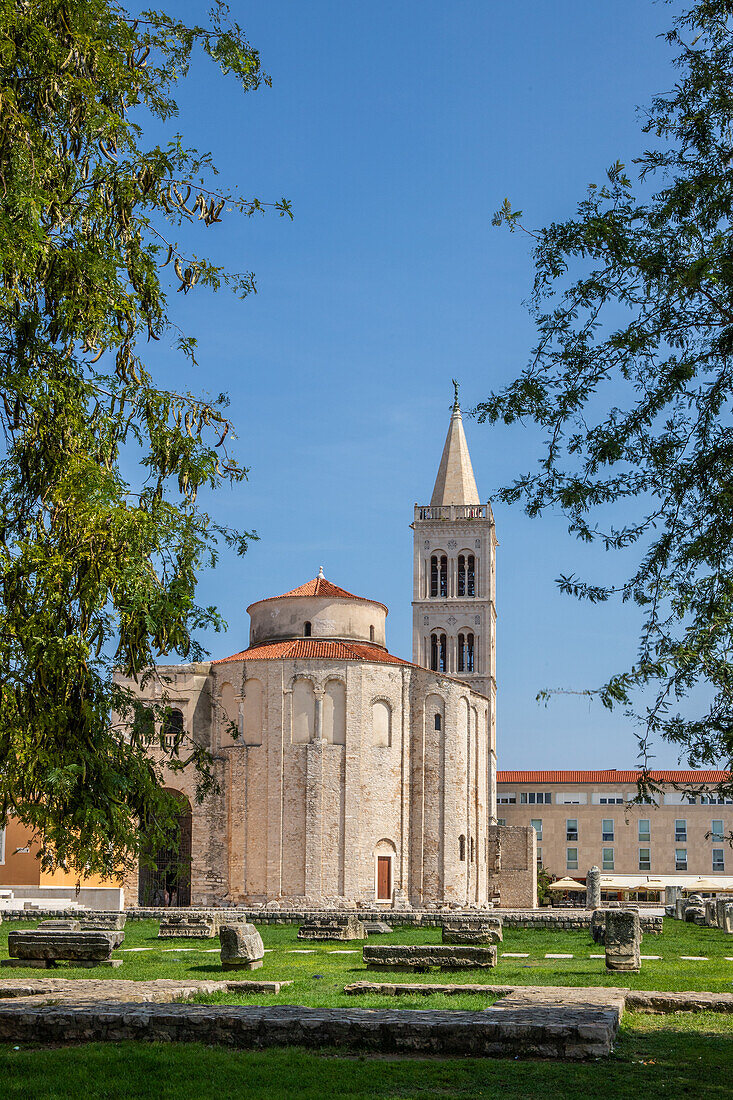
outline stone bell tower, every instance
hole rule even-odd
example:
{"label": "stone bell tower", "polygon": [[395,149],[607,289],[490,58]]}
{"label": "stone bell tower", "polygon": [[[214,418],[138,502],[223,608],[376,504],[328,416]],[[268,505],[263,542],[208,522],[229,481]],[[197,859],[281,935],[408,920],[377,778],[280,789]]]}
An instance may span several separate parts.
{"label": "stone bell tower", "polygon": [[446,440],[430,504],[416,504],[414,510],[413,663],[459,678],[490,699],[491,726],[494,725],[496,681],[495,640],[496,615],[495,600],[495,553],[497,544],[491,504],[480,501],[464,431],[458,396],[458,386],[455,382],[455,398]]}

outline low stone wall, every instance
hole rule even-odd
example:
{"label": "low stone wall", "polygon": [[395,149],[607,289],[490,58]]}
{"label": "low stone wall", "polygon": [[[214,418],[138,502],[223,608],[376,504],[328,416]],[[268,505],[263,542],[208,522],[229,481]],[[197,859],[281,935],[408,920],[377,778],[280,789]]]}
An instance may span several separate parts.
{"label": "low stone wall", "polygon": [[[491,910],[396,910],[380,908],[351,910],[296,910],[284,909],[278,910],[231,907],[192,907],[188,910],[180,909],[139,907],[124,911],[128,920],[165,919],[173,913],[190,912],[198,917],[211,916],[220,921],[278,925],[311,923],[314,919],[340,921],[351,915],[363,921],[386,921],[393,925],[429,927],[442,927],[444,921],[459,918],[463,921],[484,922],[488,916],[501,917],[504,929],[533,929],[549,931],[581,930],[590,929],[591,910],[550,908],[506,910],[500,908]],[[4,920],[36,920],[58,917],[58,911],[28,910],[4,911]],[[663,918],[642,912],[640,916],[643,932],[647,934],[661,934]],[[88,914],[74,912],[74,919],[83,920],[119,914],[96,911]]]}
{"label": "low stone wall", "polygon": [[300,1006],[259,1007],[218,1005],[109,1003],[88,1006],[50,1005],[33,1006],[26,1002],[16,1007],[0,1004],[0,1042],[34,1044],[132,1040],[221,1044],[234,1048],[259,1049],[272,1046],[294,1046],[370,1052],[381,1055],[393,1053],[449,1056],[542,1057],[581,1060],[609,1055],[621,1013],[615,1008],[590,1006],[520,1006],[480,1011],[422,1010],[311,1009]]}

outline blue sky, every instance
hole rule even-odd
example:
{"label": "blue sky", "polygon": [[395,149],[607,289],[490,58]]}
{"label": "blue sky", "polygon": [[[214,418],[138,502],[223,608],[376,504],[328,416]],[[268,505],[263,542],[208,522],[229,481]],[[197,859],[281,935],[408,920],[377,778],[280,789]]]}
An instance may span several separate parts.
{"label": "blue sky", "polygon": [[[201,602],[218,604],[228,621],[228,633],[204,639],[214,657],[235,652],[247,643],[249,602],[299,585],[323,567],[331,581],[387,603],[390,651],[411,658],[412,505],[429,500],[448,424],[454,375],[468,409],[523,369],[534,334],[524,305],[534,272],[527,237],[492,228],[491,216],[507,195],[535,226],[570,215],[588,182],[600,180],[609,164],[637,156],[644,144],[635,108],[673,83],[669,49],[659,38],[677,7],[640,0],[489,3],[484,0],[372,0],[271,0],[232,6],[274,83],[246,96],[202,61],[181,90],[179,127],[189,143],[212,152],[224,185],[264,199],[290,198],[296,218],[229,219],[189,243],[234,270],[255,270],[260,292],[244,301],[203,291],[173,301],[175,318],[200,341],[198,370],[158,346],[149,361],[162,382],[196,391],[229,392],[241,459],[251,468],[248,482],[210,501],[216,517],[260,534],[243,560],[227,554],[201,581]],[[635,763],[636,743],[628,718],[570,694],[539,707],[538,689],[592,687],[634,658],[637,623],[632,609],[582,606],[556,592],[559,573],[581,572],[602,580],[620,574],[622,563],[575,543],[558,515],[529,521],[518,508],[495,507],[498,537],[498,744],[500,768],[628,767]],[[527,428],[492,428],[464,421],[482,500],[532,464],[540,439]],[[169,9],[180,17],[201,20],[205,11],[187,0]],[[675,766],[676,752],[659,746],[657,764]]]}

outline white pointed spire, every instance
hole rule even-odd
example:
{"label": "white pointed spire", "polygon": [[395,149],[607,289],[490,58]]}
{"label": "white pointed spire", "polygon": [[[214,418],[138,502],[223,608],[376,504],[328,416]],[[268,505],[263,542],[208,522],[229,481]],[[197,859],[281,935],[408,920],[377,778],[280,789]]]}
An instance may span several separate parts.
{"label": "white pointed spire", "polygon": [[461,412],[458,397],[458,385],[454,380],[455,398],[448,432],[431,500],[431,506],[457,505],[479,505],[480,500],[462,422]]}

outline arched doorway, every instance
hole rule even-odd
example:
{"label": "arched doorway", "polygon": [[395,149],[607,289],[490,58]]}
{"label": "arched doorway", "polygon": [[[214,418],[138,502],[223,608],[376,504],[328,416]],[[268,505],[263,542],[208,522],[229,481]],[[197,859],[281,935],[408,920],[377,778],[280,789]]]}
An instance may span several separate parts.
{"label": "arched doorway", "polygon": [[185,795],[180,792],[167,789],[174,796],[180,807],[178,848],[166,847],[145,850],[141,859],[139,875],[138,905],[179,907],[191,905],[191,858],[192,812],[190,803]]}

